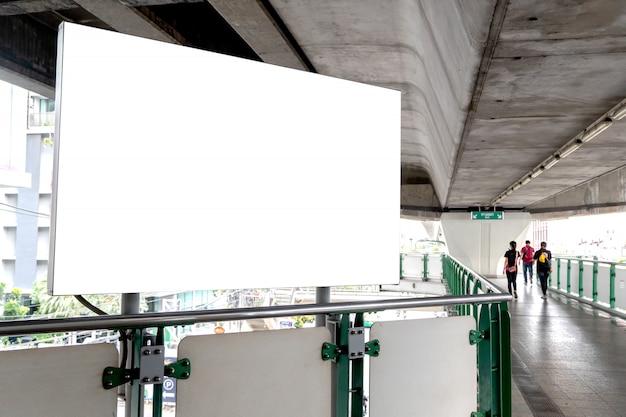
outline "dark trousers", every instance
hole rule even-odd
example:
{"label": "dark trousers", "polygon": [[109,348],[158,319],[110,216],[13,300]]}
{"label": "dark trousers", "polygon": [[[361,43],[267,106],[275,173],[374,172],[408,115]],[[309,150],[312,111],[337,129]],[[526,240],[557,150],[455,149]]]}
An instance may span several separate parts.
{"label": "dark trousers", "polygon": [[516,291],[516,286],[517,270],[513,272],[507,271],[506,271],[508,290],[510,294],[513,294],[513,291]]}
{"label": "dark trousers", "polygon": [[549,272],[541,271],[538,270],[537,273],[541,286],[541,287],[544,297],[547,293],[547,283],[549,275]]}

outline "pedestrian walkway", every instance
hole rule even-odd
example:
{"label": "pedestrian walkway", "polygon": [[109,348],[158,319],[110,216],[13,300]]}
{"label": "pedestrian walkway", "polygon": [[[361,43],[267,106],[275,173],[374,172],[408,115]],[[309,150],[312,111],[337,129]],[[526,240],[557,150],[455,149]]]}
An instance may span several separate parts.
{"label": "pedestrian walkway", "polygon": [[[518,298],[510,301],[513,390],[513,417],[626,417],[626,321],[612,316],[566,297],[548,291],[548,298],[543,301],[539,284],[524,285],[521,273],[517,280]],[[506,277],[490,280],[506,292]]]}

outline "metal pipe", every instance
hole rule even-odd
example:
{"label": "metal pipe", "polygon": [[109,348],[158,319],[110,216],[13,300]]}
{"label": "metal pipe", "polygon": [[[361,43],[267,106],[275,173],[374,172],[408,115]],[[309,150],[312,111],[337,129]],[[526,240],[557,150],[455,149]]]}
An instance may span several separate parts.
{"label": "metal pipe", "polygon": [[152,327],[185,325],[202,322],[229,321],[302,315],[333,314],[381,311],[386,310],[466,304],[480,304],[504,302],[512,299],[511,294],[497,293],[488,294],[399,299],[333,303],[320,305],[316,304],[229,309],[159,313],[132,314],[127,316],[115,315],[76,318],[15,320],[0,322],[0,336],[85,330],[135,328],[148,328]]}
{"label": "metal pipe", "polygon": [[[321,305],[330,304],[331,296],[330,287],[316,287],[316,304]],[[326,327],[326,314],[317,314],[315,317],[315,323],[316,327]]]}

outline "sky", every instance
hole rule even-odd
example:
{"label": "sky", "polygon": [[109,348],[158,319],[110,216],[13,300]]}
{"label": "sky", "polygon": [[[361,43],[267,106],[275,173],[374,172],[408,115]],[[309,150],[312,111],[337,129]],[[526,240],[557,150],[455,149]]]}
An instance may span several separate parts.
{"label": "sky", "polygon": [[[549,248],[556,254],[575,256],[596,256],[600,259],[613,261],[626,257],[626,213],[614,213],[610,214],[587,216],[577,216],[566,219],[548,221],[548,232]],[[400,247],[406,249],[420,239],[430,239],[421,221],[401,219],[400,226]],[[532,232],[530,228],[527,238],[532,241]]]}
{"label": "sky", "polygon": [[601,259],[613,260],[613,258],[626,257],[626,217],[626,213],[607,214],[590,216],[578,216],[567,219],[549,221],[548,226],[548,236],[551,251],[562,254],[597,256]]}

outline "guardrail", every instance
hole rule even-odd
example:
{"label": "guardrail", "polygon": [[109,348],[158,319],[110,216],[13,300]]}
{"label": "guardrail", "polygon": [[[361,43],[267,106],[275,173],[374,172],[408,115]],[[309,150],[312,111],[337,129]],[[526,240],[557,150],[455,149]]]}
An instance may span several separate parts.
{"label": "guardrail", "polygon": [[[165,391],[176,381],[176,416],[195,416],[210,409],[212,416],[245,415],[252,409],[256,415],[359,417],[363,415],[365,402],[370,416],[440,415],[511,416],[510,331],[506,302],[511,299],[510,294],[503,294],[447,255],[444,260],[445,278],[454,294],[440,297],[396,299],[391,300],[177,312],[39,320],[19,320],[0,323],[0,336],[72,331],[111,329],[121,331],[120,355],[111,355],[105,344],[55,348],[0,351],[0,362],[11,377],[0,382],[0,415],[82,416],[87,414],[116,415],[109,409],[111,400],[117,405],[115,387],[126,385],[126,417],[144,416],[144,390],[149,386],[152,390],[152,416],[163,416]],[[164,365],[163,341],[165,327],[191,324],[321,314],[327,315],[327,327],[183,337],[170,364]],[[370,327],[365,326],[364,315],[370,312],[419,308],[434,306],[450,307],[453,317],[375,323]],[[59,405],[49,400],[61,394],[63,398]],[[442,396],[447,389],[455,393],[451,396]]]}
{"label": "guardrail", "polygon": [[548,288],[558,293],[585,303],[619,317],[626,318],[626,264],[591,259],[555,256],[552,261],[552,272],[548,278]]}
{"label": "guardrail", "polygon": [[417,278],[426,281],[432,278],[437,278],[441,279],[443,276],[443,260],[446,255],[443,253],[432,253],[404,252],[400,254],[400,278]]}

